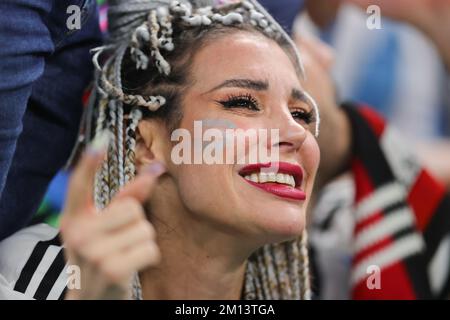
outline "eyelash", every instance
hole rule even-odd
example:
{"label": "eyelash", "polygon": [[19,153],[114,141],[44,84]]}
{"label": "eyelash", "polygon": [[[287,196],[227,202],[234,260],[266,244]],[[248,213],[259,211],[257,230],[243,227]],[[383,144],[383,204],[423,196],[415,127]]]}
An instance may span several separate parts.
{"label": "eyelash", "polygon": [[305,111],[300,109],[301,110],[296,110],[291,112],[292,115],[294,119],[298,119],[305,122],[307,124],[309,124],[313,122],[315,118],[314,117],[314,113],[312,110],[308,112]]}
{"label": "eyelash", "polygon": [[[233,108],[245,108],[253,111],[257,111],[261,110],[258,101],[250,94],[244,94],[242,95],[232,95],[228,96],[226,100],[218,101],[217,102],[226,108],[232,109]],[[300,109],[290,112],[295,120],[304,121],[307,125],[314,121],[314,113],[312,110],[308,112]]]}
{"label": "eyelash", "polygon": [[243,95],[232,95],[228,96],[226,100],[222,101],[216,101],[219,103],[224,107],[227,108],[246,108],[250,110],[257,111],[261,110],[260,109],[258,101],[251,95],[249,94],[245,94]]}

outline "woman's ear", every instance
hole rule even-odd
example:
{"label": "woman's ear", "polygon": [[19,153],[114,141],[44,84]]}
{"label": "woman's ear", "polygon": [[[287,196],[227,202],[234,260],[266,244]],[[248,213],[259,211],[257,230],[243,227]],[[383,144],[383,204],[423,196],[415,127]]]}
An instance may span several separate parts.
{"label": "woman's ear", "polygon": [[164,154],[164,147],[167,142],[164,134],[166,131],[165,127],[160,121],[154,120],[142,120],[138,125],[136,133],[136,143],[135,156],[136,168],[138,173],[143,166],[146,166],[156,161],[160,162],[166,166],[166,160]]}

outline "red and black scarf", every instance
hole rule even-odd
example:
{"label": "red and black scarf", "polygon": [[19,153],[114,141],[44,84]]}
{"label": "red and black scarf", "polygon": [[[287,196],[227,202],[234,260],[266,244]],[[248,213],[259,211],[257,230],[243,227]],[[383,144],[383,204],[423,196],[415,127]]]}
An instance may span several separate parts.
{"label": "red and black scarf", "polygon": [[[387,124],[384,119],[369,107],[344,104],[343,107],[351,122],[353,133],[353,150],[351,168],[354,178],[356,194],[355,205],[354,253],[352,261],[351,278],[352,298],[357,299],[430,299],[450,297],[450,274],[448,270],[434,272],[433,264],[447,265],[450,269],[449,255],[450,247],[443,242],[450,241],[450,197],[447,190],[420,165],[415,156],[398,137],[394,129]],[[367,285],[371,273],[367,270],[375,270],[380,269],[381,288],[374,289]]]}

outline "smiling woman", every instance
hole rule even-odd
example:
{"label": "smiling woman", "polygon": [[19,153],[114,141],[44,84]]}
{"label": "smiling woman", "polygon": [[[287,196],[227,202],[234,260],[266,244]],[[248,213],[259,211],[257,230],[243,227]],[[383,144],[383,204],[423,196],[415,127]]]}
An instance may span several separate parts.
{"label": "smiling woman", "polygon": [[[94,58],[98,68],[97,76],[98,84],[85,123],[86,138],[96,137],[79,162],[72,179],[61,227],[67,263],[80,266],[81,286],[67,291],[67,299],[111,298],[164,299],[310,299],[308,259],[306,248],[305,216],[320,158],[317,140],[319,117],[315,103],[303,88],[302,67],[295,48],[290,39],[256,1],[231,1],[227,4],[204,6],[205,1],[181,2],[150,1],[111,1],[110,14],[112,44],[99,49]],[[195,122],[207,120],[213,128],[215,123],[231,123],[235,134],[227,136],[236,146],[244,144],[244,157],[256,148],[277,153],[277,161],[242,161],[237,152],[230,163],[175,164],[172,158],[174,143],[171,139],[172,131],[183,129],[195,140]],[[276,129],[278,133],[275,140],[258,135],[252,143],[251,135],[238,142],[239,130],[270,131]],[[48,291],[68,279],[63,273],[44,277]],[[26,281],[12,291],[34,295],[35,290],[26,286],[36,278],[20,274]],[[97,62],[103,56],[108,56],[102,67]],[[21,272],[34,272],[25,265]],[[133,275],[133,291],[128,290]],[[97,123],[92,130],[89,123]]]}

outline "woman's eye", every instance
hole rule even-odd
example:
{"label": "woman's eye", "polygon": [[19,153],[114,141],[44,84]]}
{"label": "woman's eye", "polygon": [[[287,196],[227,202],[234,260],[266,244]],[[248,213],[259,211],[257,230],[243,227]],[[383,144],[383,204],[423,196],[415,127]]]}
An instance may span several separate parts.
{"label": "woman's eye", "polygon": [[314,121],[314,115],[313,111],[309,111],[309,112],[302,110],[297,110],[291,112],[293,118],[297,120],[298,121],[303,122],[307,124],[309,124]]}
{"label": "woman's eye", "polygon": [[258,103],[253,97],[245,95],[246,96],[234,96],[230,97],[226,100],[222,101],[218,101],[220,104],[226,108],[245,108],[251,110],[257,111],[260,110]]}

